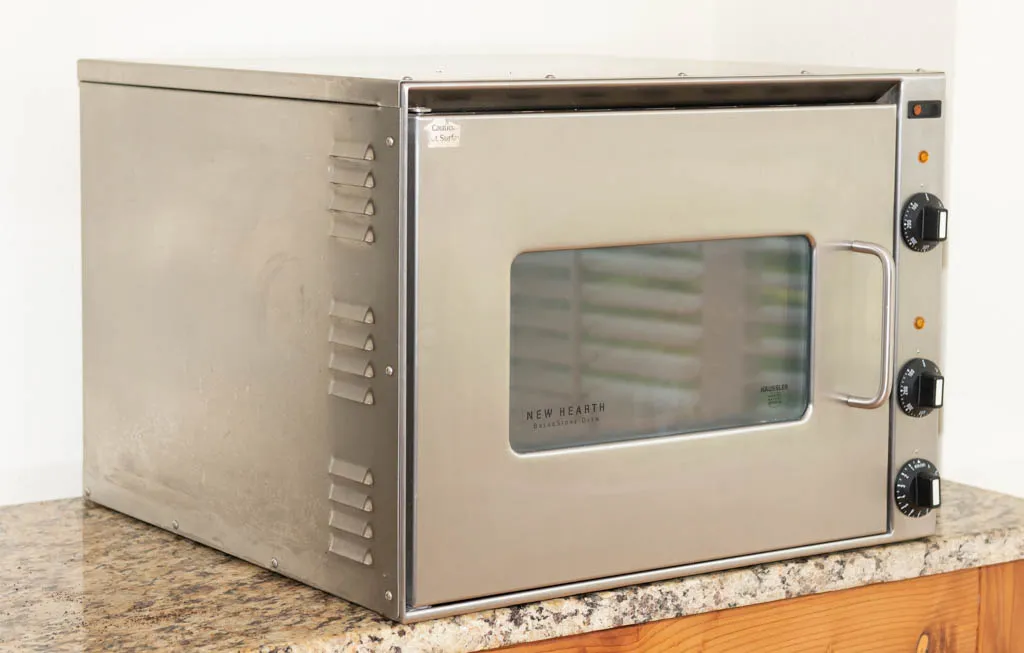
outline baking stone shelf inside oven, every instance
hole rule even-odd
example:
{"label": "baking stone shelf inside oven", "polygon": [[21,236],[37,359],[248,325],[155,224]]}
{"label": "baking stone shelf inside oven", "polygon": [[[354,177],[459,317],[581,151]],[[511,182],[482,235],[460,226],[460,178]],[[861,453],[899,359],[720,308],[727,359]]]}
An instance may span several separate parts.
{"label": "baking stone shelf inside oven", "polygon": [[829,79],[796,77],[750,80],[636,80],[626,83],[561,80],[546,82],[488,82],[457,84],[410,84],[408,90],[408,106],[420,113],[498,112],[568,110],[726,108],[786,106],[813,106],[886,103],[893,100],[899,80],[891,78],[849,78]]}

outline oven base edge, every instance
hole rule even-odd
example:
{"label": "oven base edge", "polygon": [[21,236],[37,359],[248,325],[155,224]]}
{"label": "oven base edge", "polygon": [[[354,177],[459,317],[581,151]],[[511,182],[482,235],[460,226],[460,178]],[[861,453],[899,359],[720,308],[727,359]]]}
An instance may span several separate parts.
{"label": "oven base edge", "polygon": [[766,563],[798,559],[810,556],[893,543],[913,539],[920,539],[921,535],[897,538],[891,530],[886,533],[721,559],[569,583],[434,606],[406,607],[400,621],[406,624],[481,611],[625,587],[753,566]]}

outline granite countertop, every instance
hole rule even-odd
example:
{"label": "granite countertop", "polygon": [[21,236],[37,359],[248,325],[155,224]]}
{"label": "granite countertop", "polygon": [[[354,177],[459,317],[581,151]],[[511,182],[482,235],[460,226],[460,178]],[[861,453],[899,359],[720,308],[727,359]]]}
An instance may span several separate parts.
{"label": "granite countertop", "polygon": [[937,535],[929,539],[813,557],[559,599],[409,625],[396,624],[352,604],[81,499],[48,502],[0,508],[0,649],[33,651],[154,650],[246,650],[268,652],[405,651],[466,651],[550,638],[841,589],[1024,559],[1024,500],[946,482]]}

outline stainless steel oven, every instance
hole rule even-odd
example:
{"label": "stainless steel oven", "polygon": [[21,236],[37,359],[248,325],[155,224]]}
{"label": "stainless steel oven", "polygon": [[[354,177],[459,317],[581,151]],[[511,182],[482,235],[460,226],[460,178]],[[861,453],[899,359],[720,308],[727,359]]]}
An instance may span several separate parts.
{"label": "stainless steel oven", "polygon": [[383,60],[187,64],[81,61],[83,191],[86,494],[96,501],[405,621],[931,534],[941,497],[937,466],[942,402],[942,300],[947,214],[943,205],[944,81],[942,74],[600,59],[455,60],[441,63]]}

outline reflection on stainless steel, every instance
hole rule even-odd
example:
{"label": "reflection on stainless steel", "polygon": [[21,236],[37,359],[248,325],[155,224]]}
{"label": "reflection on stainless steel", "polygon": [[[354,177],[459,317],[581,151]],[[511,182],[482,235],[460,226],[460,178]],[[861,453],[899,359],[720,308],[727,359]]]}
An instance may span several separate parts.
{"label": "reflection on stainless steel", "polygon": [[511,348],[510,441],[515,450],[525,452],[570,446],[794,420],[800,418],[808,404],[811,247],[803,235],[526,253],[516,257],[511,270]]}

